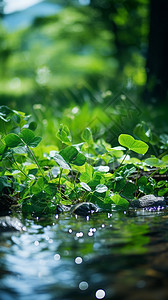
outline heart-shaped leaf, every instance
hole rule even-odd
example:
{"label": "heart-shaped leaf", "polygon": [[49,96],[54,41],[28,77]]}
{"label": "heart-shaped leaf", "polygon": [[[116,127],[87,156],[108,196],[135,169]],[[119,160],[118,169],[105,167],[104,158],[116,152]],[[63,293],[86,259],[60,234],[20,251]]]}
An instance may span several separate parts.
{"label": "heart-shaped leaf", "polygon": [[33,121],[34,122],[30,122],[28,129],[29,127],[29,129],[34,131],[37,127],[37,123]]}
{"label": "heart-shaped leaf", "polygon": [[72,162],[72,164],[79,166],[80,166],[84,165],[86,161],[86,157],[81,153],[78,153],[76,157]]}
{"label": "heart-shaped leaf", "polygon": [[93,167],[89,164],[86,163],[85,166],[85,171],[81,173],[80,177],[80,181],[87,183],[92,180],[93,172]]}
{"label": "heart-shaped leaf", "polygon": [[85,128],[84,131],[83,131],[81,136],[84,141],[88,143],[91,143],[93,141],[92,134],[91,130],[89,128]]}
{"label": "heart-shaped leaf", "polygon": [[71,169],[69,165],[60,154],[56,153],[58,154],[55,154],[53,158],[55,161],[61,168],[70,170]]}
{"label": "heart-shaped leaf", "polygon": [[68,126],[61,124],[59,129],[57,133],[57,138],[59,139],[64,143],[68,145],[71,145],[71,140],[72,140],[70,132]]}
{"label": "heart-shaped leaf", "polygon": [[30,129],[23,129],[19,135],[22,140],[27,144],[28,144],[34,139],[35,135]]}
{"label": "heart-shaped leaf", "polygon": [[33,131],[29,129],[23,129],[19,135],[20,137],[25,143],[27,145],[30,147],[34,148],[35,147],[40,143],[41,139],[41,137],[36,137]]}
{"label": "heart-shaped leaf", "polygon": [[166,163],[168,163],[168,155],[166,155],[162,157],[162,161]]}
{"label": "heart-shaped leaf", "polygon": [[126,209],[129,205],[129,202],[124,198],[122,198],[119,194],[115,194],[115,195],[110,197],[113,202],[117,205],[119,206],[126,207]]}
{"label": "heart-shaped leaf", "polygon": [[148,145],[146,143],[139,140],[135,140],[132,136],[126,134],[122,134],[120,135],[118,140],[121,145],[128,148],[128,149],[133,151],[139,154],[144,154],[146,153],[148,149]]}
{"label": "heart-shaped leaf", "polygon": [[164,163],[163,161],[158,159],[159,158],[153,157],[151,157],[145,160],[145,164],[149,165],[149,166],[158,168],[159,167],[166,167],[165,161]]}
{"label": "heart-shaped leaf", "polygon": [[12,133],[8,134],[5,138],[5,142],[7,146],[13,148],[18,146],[23,145],[23,143],[21,139],[17,134]]}
{"label": "heart-shaped leaf", "polygon": [[67,147],[60,151],[59,154],[63,157],[65,161],[69,163],[73,163],[73,159],[74,161],[77,156],[78,152],[78,150],[73,146],[67,146]]}

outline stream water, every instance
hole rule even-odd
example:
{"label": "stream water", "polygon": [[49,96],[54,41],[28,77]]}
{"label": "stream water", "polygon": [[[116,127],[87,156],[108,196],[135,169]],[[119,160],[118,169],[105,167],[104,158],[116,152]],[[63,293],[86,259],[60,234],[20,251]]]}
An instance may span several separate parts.
{"label": "stream water", "polygon": [[3,300],[38,300],[63,300],[101,299],[156,300],[168,300],[168,229],[168,211],[138,210],[140,211],[103,213],[93,215],[89,217],[83,217],[71,215],[67,213],[55,216],[50,219],[37,220],[23,220],[26,230],[20,233],[6,234],[1,234],[0,239],[0,259],[1,263],[0,274],[0,299]]}

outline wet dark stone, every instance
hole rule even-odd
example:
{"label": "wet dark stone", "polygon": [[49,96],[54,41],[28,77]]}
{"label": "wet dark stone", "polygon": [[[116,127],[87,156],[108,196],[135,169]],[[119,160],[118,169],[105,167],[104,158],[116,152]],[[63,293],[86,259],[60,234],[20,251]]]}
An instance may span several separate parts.
{"label": "wet dark stone", "polygon": [[57,204],[56,211],[57,215],[58,214],[65,212],[70,211],[70,208],[72,207],[60,204]]}
{"label": "wet dark stone", "polygon": [[12,197],[8,195],[4,194],[2,195],[0,195],[0,212],[7,211],[5,212],[9,211],[12,205],[16,204],[17,201]]}
{"label": "wet dark stone", "polygon": [[99,211],[98,207],[94,204],[93,203],[83,202],[85,203],[80,203],[73,206],[72,206],[70,211],[74,213],[75,214],[79,215],[86,216],[88,215]]}
{"label": "wet dark stone", "polygon": [[24,227],[20,221],[20,220],[14,217],[11,217],[7,216],[5,217],[0,217],[0,230],[1,234],[3,232],[14,232],[21,231],[25,228]]}
{"label": "wet dark stone", "polygon": [[142,197],[131,202],[130,201],[130,206],[134,208],[140,208],[155,207],[162,206],[160,207],[165,207],[167,201],[165,197],[161,197],[155,196],[151,194],[143,196]]}

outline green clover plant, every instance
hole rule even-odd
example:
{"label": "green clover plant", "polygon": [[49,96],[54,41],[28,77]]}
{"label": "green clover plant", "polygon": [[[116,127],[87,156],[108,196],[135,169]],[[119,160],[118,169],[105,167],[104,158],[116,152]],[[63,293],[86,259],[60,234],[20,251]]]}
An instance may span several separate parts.
{"label": "green clover plant", "polygon": [[[149,147],[146,142],[150,143],[151,132],[148,132],[142,125],[136,127],[135,133],[143,138],[143,141],[136,139],[132,136],[127,134],[121,134],[118,139],[119,145],[113,146],[101,139],[94,141],[91,130],[87,128],[82,132],[81,136],[82,142],[78,144],[74,144],[68,126],[62,124],[55,135],[55,139],[60,141],[60,147],[49,146],[49,150],[43,146],[43,141],[41,137],[35,135],[36,123],[31,121],[31,117],[24,114],[24,113],[13,110],[5,106],[0,106],[0,133],[1,137],[0,144],[0,195],[9,195],[16,199],[24,212],[28,214],[42,215],[56,212],[58,204],[72,204],[85,201],[93,202],[104,210],[119,209],[128,209],[129,203],[141,195],[153,193],[160,196],[168,194],[168,184],[167,180],[155,181],[155,174],[158,173],[162,176],[168,171],[168,155],[163,151],[159,157],[151,156],[143,158],[146,154]],[[166,150],[163,146],[161,149]]]}

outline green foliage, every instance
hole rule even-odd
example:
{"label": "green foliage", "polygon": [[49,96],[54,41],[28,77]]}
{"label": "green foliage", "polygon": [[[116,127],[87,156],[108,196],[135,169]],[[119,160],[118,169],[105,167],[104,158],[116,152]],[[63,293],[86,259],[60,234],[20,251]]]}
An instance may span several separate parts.
{"label": "green foliage", "polygon": [[89,128],[85,128],[81,136],[83,140],[89,144],[91,144],[93,140],[92,134],[90,129]]}
{"label": "green foliage", "polygon": [[57,134],[57,138],[58,138],[64,143],[68,145],[71,145],[71,138],[72,140],[71,136],[68,126],[61,124],[61,125]]}
{"label": "green foliage", "polygon": [[[113,34],[107,30],[102,22],[97,23],[99,13],[92,9],[85,7],[81,8],[77,7],[68,7],[63,9],[57,14],[47,18],[38,18],[31,27],[10,33],[4,31],[3,38],[3,45],[9,45],[10,50],[2,65],[4,73],[0,75],[1,79],[0,94],[6,95],[10,102],[9,96],[15,97],[20,99],[24,96],[30,99],[38,97],[45,104],[49,95],[54,92],[61,93],[65,96],[68,89],[74,87],[77,89],[86,88],[90,89],[89,82],[96,81],[101,76],[110,78],[112,73],[117,67],[117,61],[110,55],[114,48],[110,41],[113,39]],[[0,48],[1,60],[4,56],[4,51],[1,42]],[[20,100],[21,107],[24,102]]]}
{"label": "green foliage", "polygon": [[55,161],[60,167],[60,168],[70,170],[71,169],[70,166],[59,153],[56,153],[53,158]]}
{"label": "green foliage", "polygon": [[114,203],[115,204],[118,206],[125,207],[123,208],[128,208],[129,204],[129,202],[125,199],[120,196],[120,195],[117,194],[113,196],[112,195],[111,199]]}
{"label": "green foliage", "polygon": [[153,145],[155,145],[158,141],[158,137],[152,132],[151,127],[152,126],[150,126],[143,121],[143,122],[140,123],[136,125],[135,129],[134,130],[134,134],[140,139],[145,142],[147,142]]}
{"label": "green foliage", "polygon": [[[0,75],[1,79],[0,94],[9,104],[14,106],[17,102],[18,107],[27,107],[27,102],[33,104],[40,103],[51,105],[49,99],[59,99],[61,108],[63,100],[66,105],[70,98],[77,103],[84,100],[77,96],[77,91],[83,91],[90,95],[92,91],[98,88],[104,91],[112,87],[112,90],[120,88],[121,82],[125,82],[131,78],[131,85],[143,86],[145,79],[145,60],[142,54],[147,46],[148,26],[148,2],[138,0],[130,3],[111,1],[108,5],[98,1],[95,7],[92,0],[90,5],[86,6],[77,5],[78,1],[70,1],[71,5],[65,7],[61,1],[62,9],[55,15],[47,17],[38,17],[30,27],[16,31],[8,32],[0,25],[0,60],[1,70]],[[97,95],[91,98],[97,99]]]}
{"label": "green foliage", "polygon": [[167,162],[165,160],[165,162],[155,157],[149,157],[151,158],[147,158],[145,161],[145,165],[146,164],[149,166],[158,168],[162,167],[166,166],[165,167],[167,166]]}
{"label": "green foliage", "polygon": [[23,146],[24,145],[21,139],[17,134],[12,133],[8,134],[5,138],[5,142],[7,147],[13,148],[21,145]]}
{"label": "green foliage", "polygon": [[0,178],[0,193],[6,188],[11,188],[11,183],[7,176],[3,176],[1,177]]}
{"label": "green foliage", "polygon": [[161,149],[167,149],[168,151],[168,134],[161,134],[160,137]]}
{"label": "green foliage", "polygon": [[85,190],[89,192],[91,192],[92,191],[90,187],[84,182],[80,182],[81,187]]}
{"label": "green foliage", "polygon": [[[163,153],[159,158],[153,156],[142,159],[142,154],[146,153],[148,149],[148,144],[139,140],[135,140],[132,136],[125,134],[119,135],[119,142],[121,146],[113,147],[102,140],[94,141],[91,130],[87,128],[82,132],[81,136],[84,142],[79,144],[73,144],[73,142],[69,128],[62,124],[56,136],[61,142],[60,150],[52,146],[43,150],[43,144],[39,145],[41,137],[35,135],[34,130],[36,126],[29,126],[32,122],[29,117],[23,113],[11,110],[6,107],[0,107],[1,114],[3,114],[1,120],[2,128],[0,146],[0,194],[8,193],[13,196],[17,195],[17,197],[22,205],[23,212],[37,215],[54,213],[58,203],[68,204],[72,204],[79,201],[91,201],[105,210],[110,210],[115,207],[127,209],[130,201],[133,201],[140,194],[147,194],[152,193],[160,195],[168,195],[168,182],[164,180],[157,181],[151,176],[157,172],[164,173],[168,171],[168,155]],[[155,169],[151,175],[140,175],[140,169],[147,172],[151,169]],[[131,150],[137,154],[138,158],[130,157],[127,152]]]}
{"label": "green foliage", "polygon": [[125,134],[121,134],[119,137],[119,143],[123,146],[128,148],[128,149],[133,151],[139,154],[144,154],[146,153],[148,149],[148,145],[144,142],[137,140],[135,140],[132,136]]}

